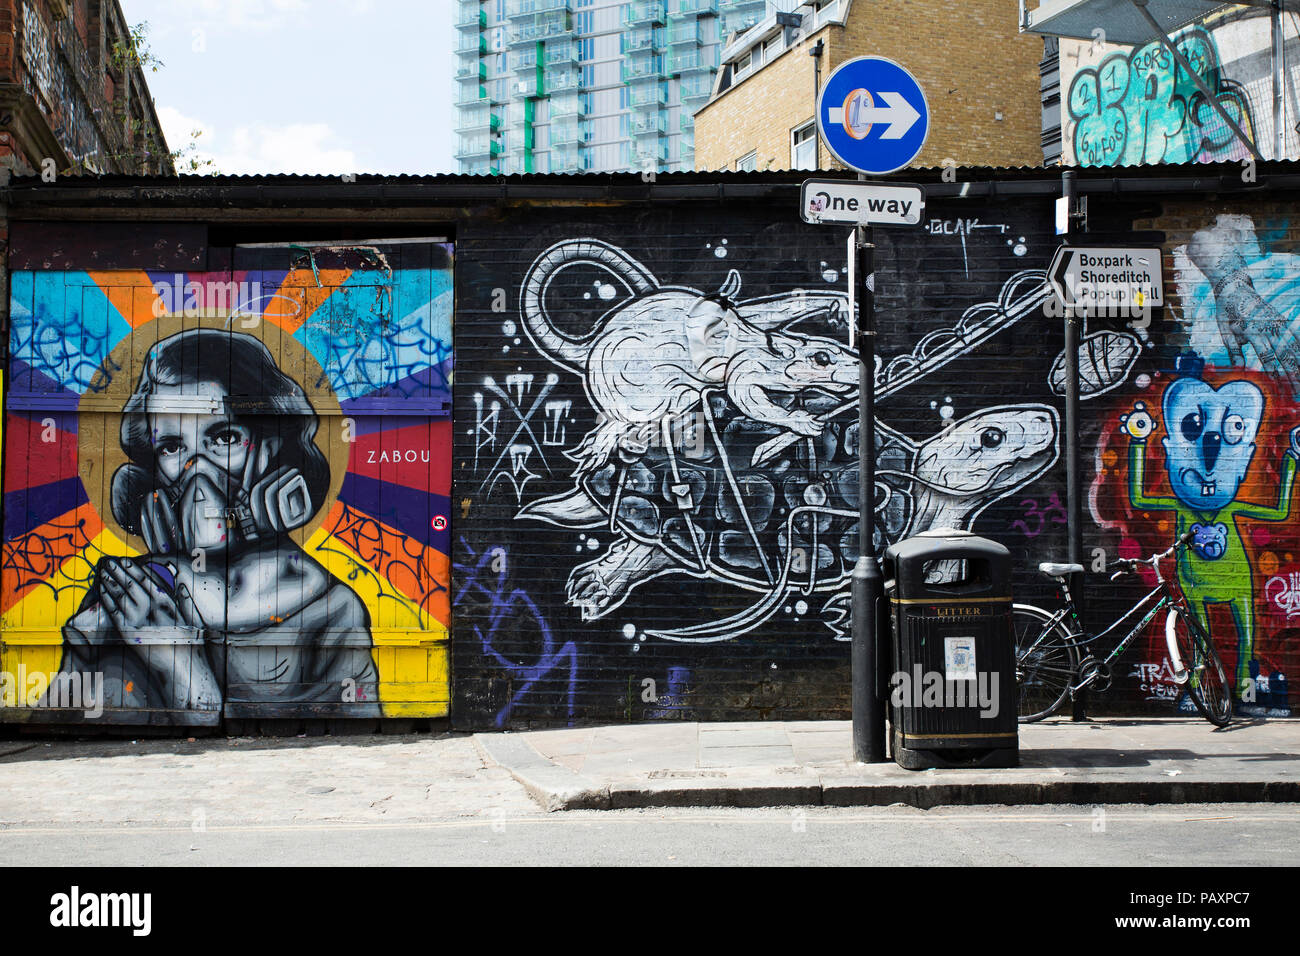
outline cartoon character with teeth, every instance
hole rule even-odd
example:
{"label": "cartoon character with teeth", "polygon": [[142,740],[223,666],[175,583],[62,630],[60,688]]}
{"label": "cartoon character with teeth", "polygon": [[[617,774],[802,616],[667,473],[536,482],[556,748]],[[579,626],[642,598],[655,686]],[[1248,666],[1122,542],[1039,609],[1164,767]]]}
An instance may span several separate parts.
{"label": "cartoon character with teeth", "polygon": [[1121,430],[1129,435],[1129,497],[1133,506],[1145,511],[1175,511],[1178,537],[1190,531],[1195,535],[1190,547],[1180,554],[1177,567],[1180,586],[1202,626],[1209,632],[1208,605],[1229,603],[1238,633],[1237,677],[1238,697],[1251,682],[1249,665],[1254,655],[1254,608],[1253,577],[1237,520],[1283,521],[1289,517],[1295,476],[1300,458],[1300,425],[1290,431],[1290,445],[1283,457],[1279,495],[1276,507],[1235,500],[1256,450],[1255,438],[1264,412],[1264,395],[1256,385],[1243,379],[1229,382],[1216,389],[1201,379],[1204,362],[1193,355],[1178,360],[1179,376],[1166,387],[1162,399],[1165,463],[1174,498],[1146,495],[1145,489],[1146,440],[1157,425],[1142,403],[1121,419]]}

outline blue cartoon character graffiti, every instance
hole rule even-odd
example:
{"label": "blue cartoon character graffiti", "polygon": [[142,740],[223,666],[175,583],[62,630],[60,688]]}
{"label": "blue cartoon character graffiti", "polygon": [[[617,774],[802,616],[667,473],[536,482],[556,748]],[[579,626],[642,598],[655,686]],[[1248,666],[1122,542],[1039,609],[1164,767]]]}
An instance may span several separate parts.
{"label": "blue cartoon character graffiti", "polygon": [[1162,413],[1167,436],[1162,441],[1168,478],[1175,497],[1148,496],[1145,492],[1146,440],[1156,425],[1141,404],[1121,420],[1121,430],[1130,436],[1128,496],[1134,507],[1149,511],[1173,511],[1177,517],[1176,535],[1193,532],[1193,542],[1178,558],[1178,582],[1202,626],[1209,630],[1209,605],[1230,604],[1238,636],[1236,679],[1239,697],[1251,685],[1250,666],[1254,656],[1254,601],[1253,578],[1238,520],[1283,521],[1289,517],[1295,475],[1300,457],[1300,427],[1290,430],[1290,446],[1283,456],[1279,494],[1276,507],[1236,500],[1256,451],[1256,436],[1264,414],[1265,398],[1259,387],[1247,380],[1230,381],[1216,389],[1200,378],[1204,363],[1193,355],[1179,360],[1179,375],[1163,392]]}

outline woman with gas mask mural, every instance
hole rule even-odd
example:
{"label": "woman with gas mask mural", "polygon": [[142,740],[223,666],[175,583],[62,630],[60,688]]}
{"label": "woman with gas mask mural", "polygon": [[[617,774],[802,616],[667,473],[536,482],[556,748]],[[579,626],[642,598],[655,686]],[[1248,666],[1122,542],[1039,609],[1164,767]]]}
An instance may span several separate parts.
{"label": "woman with gas mask mural", "polygon": [[319,419],[301,387],[281,371],[267,347],[252,335],[197,328],[168,337],[151,348],[135,389],[124,407],[119,440],[129,460],[113,475],[110,506],[120,527],[143,538],[150,553],[134,559],[106,557],[97,566],[94,586],[64,629],[64,666],[103,671],[108,701],[120,697],[124,707],[219,711],[224,703],[251,705],[240,712],[268,717],[290,704],[345,705],[324,710],[351,716],[380,716],[369,615],[360,598],[292,540],[289,533],[306,525],[325,503],[330,481],[329,464],[314,442]]}

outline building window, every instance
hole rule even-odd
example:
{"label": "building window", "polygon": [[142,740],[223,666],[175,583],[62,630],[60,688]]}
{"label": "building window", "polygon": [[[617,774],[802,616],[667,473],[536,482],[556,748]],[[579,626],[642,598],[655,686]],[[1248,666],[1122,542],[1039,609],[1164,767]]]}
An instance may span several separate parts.
{"label": "building window", "polygon": [[735,167],[736,171],[755,171],[757,164],[757,154],[755,150],[736,160]]}
{"label": "building window", "polygon": [[815,120],[791,131],[791,169],[817,169],[817,138]]}

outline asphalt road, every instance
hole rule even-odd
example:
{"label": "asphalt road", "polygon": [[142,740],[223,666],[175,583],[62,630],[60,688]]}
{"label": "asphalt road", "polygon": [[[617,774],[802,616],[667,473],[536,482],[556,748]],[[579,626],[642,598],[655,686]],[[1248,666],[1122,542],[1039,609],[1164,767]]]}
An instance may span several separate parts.
{"label": "asphalt road", "polygon": [[1300,806],[1236,804],[1163,806],[946,808],[923,811],[902,807],[871,809],[840,808],[542,812],[497,810],[471,819],[452,817],[424,821],[203,824],[154,826],[141,824],[8,825],[0,828],[0,861],[6,864],[52,861],[80,866],[115,865],[201,866],[206,865],[626,865],[681,866],[704,865],[886,865],[1248,866],[1295,865],[1300,859]]}
{"label": "asphalt road", "polygon": [[545,813],[508,773],[463,734],[342,738],[266,738],[0,742],[0,865],[19,865],[465,865],[538,864],[703,865],[1095,865],[1263,866],[1300,863],[1300,805],[946,807],[925,811],[908,807],[630,810]]}

